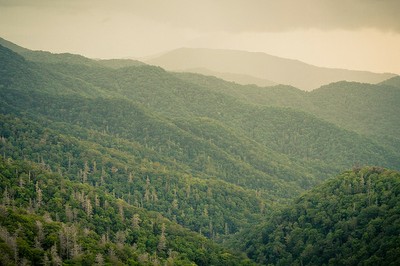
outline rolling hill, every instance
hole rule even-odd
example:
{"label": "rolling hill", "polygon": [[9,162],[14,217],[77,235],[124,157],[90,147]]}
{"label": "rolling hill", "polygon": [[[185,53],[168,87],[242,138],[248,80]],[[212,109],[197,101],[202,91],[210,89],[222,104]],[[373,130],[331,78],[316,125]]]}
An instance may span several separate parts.
{"label": "rolling hill", "polygon": [[188,82],[196,84],[200,86],[207,86],[214,89],[214,91],[230,95],[250,103],[264,106],[277,107],[287,107],[309,113],[339,126],[366,136],[382,138],[390,138],[397,141],[400,134],[400,119],[396,114],[400,112],[399,106],[400,98],[400,92],[399,77],[397,76],[377,84],[372,84],[342,81],[325,85],[311,92],[305,92],[290,86],[279,85],[264,88],[252,85],[242,86],[213,77],[209,77],[201,75],[189,73],[174,73],[176,77]]}
{"label": "rolling hill", "polygon": [[325,265],[329,264],[340,265],[357,265],[361,263],[367,265],[397,265],[399,261],[399,242],[400,220],[399,213],[400,173],[376,167],[364,167],[347,171],[298,198],[293,205],[282,210],[274,216],[263,228],[261,234],[257,232],[254,240],[249,240],[246,246],[249,256],[264,265]]}
{"label": "rolling hill", "polygon": [[[49,73],[80,81],[80,92],[74,89],[52,86],[46,93],[51,95],[42,95],[44,86],[39,86],[40,90],[27,97],[17,91],[11,89],[12,99],[18,99],[21,103],[13,102],[13,106],[27,109],[31,113],[38,113],[56,121],[78,124],[96,130],[104,130],[104,126],[112,127],[116,135],[126,138],[132,138],[148,145],[147,140],[154,140],[153,148],[158,146],[171,141],[174,145],[160,151],[176,159],[181,158],[182,162],[189,163],[192,170],[203,171],[204,167],[191,160],[192,156],[204,153],[219,162],[227,161],[223,164],[219,164],[219,169],[209,173],[215,176],[218,172],[224,173],[218,177],[248,187],[253,182],[246,178],[247,185],[237,179],[246,172],[256,171],[250,175],[258,182],[265,182],[263,186],[255,185],[261,189],[290,180],[306,186],[318,181],[312,178],[322,167],[317,165],[325,165],[326,173],[349,167],[358,162],[368,164],[381,162],[385,166],[393,168],[396,164],[396,154],[385,150],[376,143],[363,137],[340,129],[305,113],[283,108],[254,106],[207,87],[200,87],[184,81],[159,68],[149,66],[131,67],[114,70],[103,68],[65,64],[44,64],[40,66],[36,64],[36,73],[43,72],[40,77],[48,79],[44,83],[51,83]],[[233,144],[220,147],[220,141],[214,143],[205,135],[210,131],[206,129],[194,136],[192,131],[187,137],[183,137],[190,129],[195,117],[207,117],[217,125],[221,137],[231,130],[236,136],[235,143],[255,141],[259,146],[261,163],[248,161],[255,156],[249,156],[244,153],[248,146],[243,144],[240,158],[225,149]],[[157,112],[156,121],[150,129],[155,135],[144,138],[144,134],[134,137],[133,133],[142,130],[133,124],[123,123],[122,118],[131,117],[132,121],[138,116],[132,111],[140,107]],[[77,115],[72,119],[60,114],[60,110],[74,110],[75,106],[79,107]],[[185,119],[188,126],[181,134],[182,128],[176,128],[177,119]],[[112,98],[123,98],[123,100],[111,99],[102,99],[102,104],[97,103],[95,94],[104,97],[112,94]],[[110,122],[95,117],[99,113],[108,114]],[[72,96],[59,98],[50,94],[61,95],[72,94]],[[93,106],[83,113],[80,106]],[[90,98],[82,101],[76,95],[83,95]],[[161,131],[165,136],[157,134],[165,123],[167,127]],[[361,147],[370,151],[354,152]],[[182,151],[180,156],[174,150],[179,147]],[[54,105],[40,105],[44,100]],[[87,115],[84,121],[79,121],[81,115]],[[293,164],[289,170],[286,166],[289,161]],[[200,147],[199,151],[190,151],[195,147]],[[275,188],[271,193],[280,193]],[[101,106],[104,110],[96,110]],[[261,159],[266,155],[269,159]],[[242,170],[234,169],[240,166]],[[114,110],[107,108],[113,106]]]}
{"label": "rolling hill", "polygon": [[[89,59],[78,55],[39,53],[8,43],[9,49],[0,44],[0,135],[2,212],[0,244],[2,260],[16,264],[24,260],[34,262],[45,260],[92,264],[98,259],[113,264],[179,263],[183,265],[249,265],[262,261],[264,242],[252,242],[253,251],[243,249],[254,261],[249,260],[237,250],[239,245],[228,250],[226,243],[231,239],[244,243],[243,232],[263,226],[303,193],[328,179],[356,165],[376,165],[399,170],[400,153],[396,145],[398,92],[395,78],[388,84],[375,85],[345,82],[334,83],[311,92],[305,92],[290,86],[258,87],[254,85],[243,85],[200,74],[168,72],[161,68],[134,61],[115,60],[101,61]],[[70,236],[68,232],[79,234],[66,244],[61,236]],[[18,219],[21,230],[12,225],[11,219]],[[42,234],[40,224],[46,228]]]}

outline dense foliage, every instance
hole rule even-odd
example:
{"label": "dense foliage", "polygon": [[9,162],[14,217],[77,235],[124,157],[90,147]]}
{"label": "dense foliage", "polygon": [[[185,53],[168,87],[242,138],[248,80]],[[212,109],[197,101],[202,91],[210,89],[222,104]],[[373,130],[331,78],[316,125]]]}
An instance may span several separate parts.
{"label": "dense foliage", "polygon": [[[232,242],[237,250],[243,243],[243,231],[253,236],[255,226],[261,224],[303,192],[335,174],[358,164],[378,165],[399,169],[400,154],[396,111],[397,91],[394,80],[377,86],[348,83],[333,84],[312,93],[305,93],[286,85],[266,88],[238,85],[211,77],[184,73],[173,73],[132,60],[93,60],[76,55],[32,51],[7,43],[10,50],[0,45],[0,119],[1,191],[3,198],[1,209],[1,260],[11,264],[50,262],[57,264],[61,259],[66,264],[167,264],[231,265],[250,263],[241,255],[235,255],[221,246]],[[261,241],[249,243],[248,255],[259,262],[280,263],[279,259],[272,261],[261,251],[266,244]],[[363,101],[369,103],[376,114],[372,115],[356,97],[364,92]],[[368,123],[377,123],[379,130],[369,129]],[[343,98],[351,100],[343,104],[334,91]],[[379,100],[373,100],[381,92]]]}
{"label": "dense foliage", "polygon": [[169,265],[186,265],[194,263],[200,265],[247,264],[243,258],[222,249],[205,238],[171,222],[159,214],[135,207],[98,187],[68,180],[58,174],[50,172],[44,166],[21,161],[5,160],[0,156],[0,180],[2,199],[0,207],[0,260],[7,265],[18,265],[22,263],[44,264],[52,262],[53,266],[62,261],[66,264],[79,264],[92,265],[101,261],[107,264],[152,265],[165,262]]}
{"label": "dense foliage", "polygon": [[192,82],[199,85],[212,87],[216,91],[222,92],[236,97],[246,101],[260,105],[282,107],[288,107],[314,114],[318,117],[352,131],[372,137],[383,136],[388,136],[399,139],[400,123],[400,118],[396,114],[400,112],[400,107],[398,103],[400,100],[400,86],[399,77],[395,77],[381,83],[375,85],[371,84],[342,81],[326,85],[311,92],[305,92],[293,87],[280,85],[262,88],[252,85],[243,86],[210,77],[187,73],[175,73],[174,75],[183,80]]}
{"label": "dense foliage", "polygon": [[364,167],[345,172],[302,196],[291,206],[286,208],[279,212],[263,227],[262,231],[255,240],[251,240],[247,245],[248,255],[263,264],[282,265],[350,265],[400,265],[400,173],[375,167]]}

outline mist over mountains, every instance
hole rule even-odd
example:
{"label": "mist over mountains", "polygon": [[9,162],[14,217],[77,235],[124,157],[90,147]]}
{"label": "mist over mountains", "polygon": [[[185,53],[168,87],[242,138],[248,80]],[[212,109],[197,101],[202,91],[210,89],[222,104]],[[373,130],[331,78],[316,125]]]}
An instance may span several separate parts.
{"label": "mist over mountains", "polygon": [[[7,265],[31,264],[142,265],[273,265],[376,264],[395,265],[399,262],[400,222],[399,210],[400,150],[400,84],[398,75],[321,68],[260,53],[202,49],[179,49],[145,62],[124,59],[96,60],[73,54],[55,54],[44,51],[32,51],[2,39],[0,44],[0,192],[2,196],[0,207],[0,262]],[[262,82],[262,86],[241,84]]]}
{"label": "mist over mountains", "polygon": [[[228,50],[207,49],[199,48],[181,48],[166,53],[146,61],[147,63],[160,66],[168,70],[177,71],[187,71],[208,75],[207,71],[212,75],[225,79],[228,74],[232,76],[227,79],[242,84],[253,84],[261,86],[273,85],[267,83],[263,80],[280,84],[290,85],[306,91],[310,91],[324,85],[342,80],[376,84],[397,75],[388,73],[375,73],[364,71],[359,71],[319,67],[307,64],[297,60],[282,58],[262,53]],[[233,75],[246,75],[247,79],[234,78]]]}

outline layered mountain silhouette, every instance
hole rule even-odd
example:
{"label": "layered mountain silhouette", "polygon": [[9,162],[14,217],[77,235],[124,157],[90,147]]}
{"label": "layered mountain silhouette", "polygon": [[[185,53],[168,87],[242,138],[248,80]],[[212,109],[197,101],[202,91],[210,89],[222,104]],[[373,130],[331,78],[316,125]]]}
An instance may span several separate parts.
{"label": "layered mountain silhouette", "polygon": [[400,90],[398,76],[376,84],[343,81],[331,83],[309,93],[289,85],[262,87],[231,82],[210,75],[230,72],[209,72],[205,75],[183,72],[170,72],[158,67],[132,60],[94,60],[78,55],[32,51],[1,39],[0,50],[0,214],[0,261],[7,265],[34,264],[51,264],[182,265],[333,264],[354,264],[359,261],[378,264],[398,263],[398,172],[384,169],[400,170],[400,126],[399,115]]}
{"label": "layered mountain silhouette", "polygon": [[[323,85],[343,80],[370,83],[374,84],[395,76],[394,74],[386,73],[382,74],[363,71],[350,70],[319,67],[304,63],[300,61],[278,57],[263,53],[257,52],[195,48],[181,48],[163,54],[157,57],[147,60],[146,63],[160,66],[168,70],[179,71],[190,71],[202,74],[207,73],[204,69],[216,76],[224,79],[229,72],[230,77],[229,81],[234,81],[240,84],[255,84],[261,86],[265,86],[265,82],[259,79],[266,80],[281,84],[290,85],[308,91],[315,89]],[[244,80],[238,77],[234,78],[235,75],[246,75],[247,79]]]}

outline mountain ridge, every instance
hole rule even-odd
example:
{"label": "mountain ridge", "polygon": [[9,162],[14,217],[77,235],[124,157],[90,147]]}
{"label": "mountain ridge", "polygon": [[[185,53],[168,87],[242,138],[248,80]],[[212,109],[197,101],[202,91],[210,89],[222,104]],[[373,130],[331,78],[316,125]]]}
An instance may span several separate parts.
{"label": "mountain ridge", "polygon": [[127,59],[91,59],[87,57],[77,54],[71,53],[52,53],[47,51],[37,50],[31,50],[20,46],[14,43],[0,37],[0,45],[1,45],[23,56],[28,60],[35,62],[58,63],[63,63],[83,65],[94,67],[102,67],[119,68],[123,67],[143,65],[146,64],[137,60]]}
{"label": "mountain ridge", "polygon": [[[128,61],[106,61],[103,65],[93,59],[41,53],[36,57],[16,53],[0,44],[0,180],[1,184],[0,221],[0,259],[11,265],[22,263],[58,263],[61,258],[65,263],[131,265],[169,264],[186,265],[252,265],[257,262],[279,264],[280,258],[274,255],[286,249],[269,221],[283,220],[304,206],[288,213],[287,208],[297,205],[310,189],[332,192],[330,177],[349,174],[345,171],[353,167],[355,189],[360,187],[361,176],[367,189],[370,175],[385,173],[380,167],[362,168],[357,165],[378,165],[399,170],[400,154],[400,141],[396,141],[399,90],[396,79],[389,80],[389,84],[364,84],[353,82],[336,82],[308,93],[290,86],[258,87],[254,85],[243,85],[200,74],[169,72],[160,67]],[[306,241],[297,248],[303,252],[286,258],[295,261],[300,257],[304,263],[317,261]],[[352,208],[332,208],[333,218]],[[372,195],[388,195],[380,184]],[[247,242],[245,232],[252,232],[253,241]],[[13,219],[20,222],[21,231],[12,223]],[[378,220],[369,219],[375,224],[388,226]],[[374,248],[373,244],[366,241],[365,248]],[[241,252],[246,252],[253,261],[248,260]],[[230,240],[240,244],[229,247]],[[358,256],[366,261],[371,261],[367,256]],[[43,242],[42,225],[46,228]],[[320,228],[313,225],[311,233]],[[269,237],[271,227],[275,237]],[[306,236],[309,231],[305,229],[301,232]],[[68,236],[71,241],[63,241]]]}
{"label": "mountain ridge", "polygon": [[157,65],[173,71],[184,71],[188,69],[203,68],[216,72],[242,74],[273,81],[273,82],[293,86],[307,91],[312,90],[328,83],[341,80],[358,81],[372,83],[377,83],[396,75],[389,73],[375,73],[367,71],[350,70],[335,68],[319,67],[296,60],[283,58],[260,52],[249,52],[232,50],[197,48],[180,48],[165,53],[159,56],[146,61],[147,63]]}

